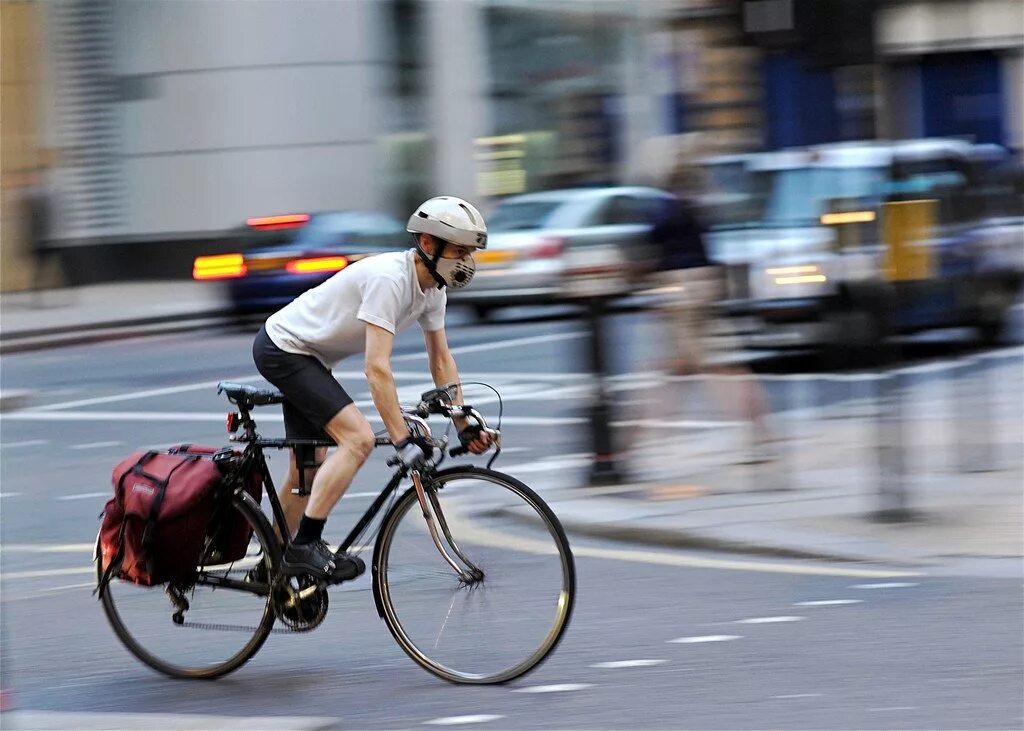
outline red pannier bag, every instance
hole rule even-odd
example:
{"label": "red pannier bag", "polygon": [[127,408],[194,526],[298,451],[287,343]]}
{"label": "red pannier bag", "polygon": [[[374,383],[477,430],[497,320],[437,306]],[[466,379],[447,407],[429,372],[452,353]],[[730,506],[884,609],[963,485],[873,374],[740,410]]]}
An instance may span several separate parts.
{"label": "red pannier bag", "polygon": [[[220,545],[217,564],[243,557],[252,531],[236,512],[229,510],[222,463],[235,461],[236,453],[229,449],[182,445],[165,451],[136,452],[117,465],[113,472],[114,497],[105,505],[99,539],[104,574],[100,584],[105,587],[114,566],[120,564],[119,578],[148,586],[178,580],[187,581],[194,575],[203,558],[204,548],[210,553],[216,538]],[[262,495],[262,477],[254,481],[257,501]],[[236,521],[216,522],[217,513],[234,517]],[[252,494],[252,484],[245,488]]]}

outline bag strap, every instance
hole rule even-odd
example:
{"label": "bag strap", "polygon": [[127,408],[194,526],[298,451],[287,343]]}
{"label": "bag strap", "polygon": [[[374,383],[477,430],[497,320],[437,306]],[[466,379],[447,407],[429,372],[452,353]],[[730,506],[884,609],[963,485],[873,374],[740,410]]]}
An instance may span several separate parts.
{"label": "bag strap", "polygon": [[142,537],[142,552],[147,564],[147,570],[152,574],[153,566],[153,557],[150,550],[152,545],[157,521],[166,493],[166,489],[174,473],[186,465],[194,463],[202,458],[197,455],[190,455],[170,470],[166,478],[156,481],[157,493],[152,504],[149,516]]}
{"label": "bag strap", "polygon": [[[123,560],[125,550],[124,545],[124,535],[127,522],[122,514],[122,519],[118,534],[118,549],[114,557],[110,560],[99,581],[97,588],[93,593],[98,595],[101,600],[104,596],[105,590],[109,582],[112,577],[113,567]],[[125,479],[132,470],[126,470],[119,479],[115,494],[115,498],[120,495]]]}

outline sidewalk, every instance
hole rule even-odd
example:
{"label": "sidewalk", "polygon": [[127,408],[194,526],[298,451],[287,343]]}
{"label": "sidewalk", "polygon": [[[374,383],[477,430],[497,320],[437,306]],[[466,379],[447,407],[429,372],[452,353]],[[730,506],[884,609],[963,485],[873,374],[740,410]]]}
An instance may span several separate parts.
{"label": "sidewalk", "polygon": [[176,319],[221,316],[229,311],[221,288],[217,283],[177,280],[173,281],[134,282],[93,285],[42,292],[39,297],[29,291],[0,294],[0,337],[5,341],[58,335],[88,330],[160,323]]}
{"label": "sidewalk", "polygon": [[[990,445],[975,443],[965,448],[982,451],[980,457],[963,459],[953,418],[931,413],[904,422],[903,475],[880,470],[877,425],[873,414],[862,407],[839,407],[848,413],[781,423],[785,433],[796,431],[795,437],[777,444],[777,459],[743,464],[743,434],[734,429],[708,434],[644,440],[633,448],[626,460],[632,483],[610,487],[583,487],[586,474],[561,475],[562,483],[543,492],[569,532],[671,547],[701,548],[765,555],[921,566],[942,564],[959,559],[1014,559],[1018,571],[1024,550],[1024,424],[1012,401],[986,421],[964,427],[992,439]],[[878,518],[881,485],[905,488],[910,520],[889,523]],[[966,465],[986,467],[987,471],[962,471]]]}

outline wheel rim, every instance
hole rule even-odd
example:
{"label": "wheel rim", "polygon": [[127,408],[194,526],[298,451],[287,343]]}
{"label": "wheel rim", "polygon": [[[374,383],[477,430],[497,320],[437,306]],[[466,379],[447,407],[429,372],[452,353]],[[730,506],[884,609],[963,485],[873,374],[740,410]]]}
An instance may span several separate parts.
{"label": "wheel rim", "polygon": [[402,647],[418,664],[443,678],[459,683],[499,683],[521,676],[541,662],[557,646],[571,615],[575,586],[574,565],[564,535],[553,514],[532,504],[536,497],[526,488],[503,476],[474,472],[443,475],[433,484],[445,485],[437,494],[452,535],[464,554],[485,572],[484,581],[470,587],[458,581],[454,571],[442,559],[428,534],[413,491],[405,495],[379,539],[378,584],[385,621]]}
{"label": "wheel rim", "polygon": [[[105,613],[115,632],[128,649],[141,661],[160,672],[176,677],[213,678],[237,668],[252,656],[264,642],[275,620],[270,597],[238,590],[199,585],[178,594],[190,603],[180,625],[172,620],[176,608],[167,593],[168,585],[144,587],[113,577],[105,590],[102,602]],[[247,572],[267,555],[264,531],[233,503],[235,518],[246,520],[254,529],[244,558],[231,564],[205,566],[204,570],[211,576],[242,580]]]}

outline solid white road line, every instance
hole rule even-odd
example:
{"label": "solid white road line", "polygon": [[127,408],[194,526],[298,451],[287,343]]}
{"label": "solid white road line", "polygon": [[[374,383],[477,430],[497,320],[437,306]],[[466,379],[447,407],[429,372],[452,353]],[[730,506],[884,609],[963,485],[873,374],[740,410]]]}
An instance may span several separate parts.
{"label": "solid white road line", "polygon": [[[78,421],[151,422],[155,424],[161,422],[224,422],[226,412],[162,412],[92,411],[80,412],[76,411],[42,412],[25,410],[4,415],[0,419],[0,423],[7,421]],[[584,424],[587,419],[571,417],[525,417],[507,416],[502,419],[502,425],[549,426],[562,426]],[[279,411],[268,411],[260,414],[258,418],[259,422],[283,422],[283,414]],[[383,423],[377,413],[370,413],[365,415],[370,422]]]}
{"label": "solid white road line", "polygon": [[743,638],[742,636],[730,635],[710,635],[708,636],[702,636],[682,637],[674,639],[668,641],[668,643],[689,644],[730,641]]}
{"label": "solid white road line", "polygon": [[64,501],[99,498],[104,497],[112,497],[114,493],[110,490],[102,492],[96,492],[53,497],[55,500]]}
{"label": "solid white road line", "polygon": [[668,660],[660,659],[641,659],[638,660],[614,661],[592,664],[588,667],[599,669],[614,669],[640,667],[648,667],[663,664]]}
{"label": "solid white road line", "polygon": [[493,722],[503,718],[505,716],[489,714],[478,714],[474,715],[465,715],[439,718],[424,722],[424,725],[453,726]]}
{"label": "solid white road line", "polygon": [[857,599],[837,599],[835,600],[828,600],[808,601],[795,603],[794,606],[833,606],[863,603],[863,600]]}
{"label": "solid white road line", "polygon": [[0,553],[18,552],[21,553],[86,553],[91,554],[94,547],[93,543],[71,543],[67,544],[6,544],[0,545]]}
{"label": "solid white road line", "polygon": [[0,580],[34,579],[55,576],[64,576],[73,575],[94,574],[96,570],[95,567],[79,567],[77,568],[71,568],[29,571],[12,572],[0,574]]}
{"label": "solid white road line", "polygon": [[[209,412],[185,412],[163,411],[134,412],[122,411],[54,411],[25,410],[2,415],[0,421],[31,421],[36,422],[65,421],[107,421],[116,422],[143,421],[157,423],[162,422],[223,422],[227,411]],[[744,422],[686,420],[648,421],[644,420],[612,421],[612,426],[620,427],[627,426],[667,429],[712,429],[742,425]],[[503,416],[502,425],[527,426],[566,426],[587,424],[589,420],[578,417],[555,417]],[[281,411],[266,411],[259,414],[259,422],[284,422]],[[383,423],[377,413],[366,413],[366,418],[373,423]],[[372,402],[356,402],[357,407],[370,409]]]}
{"label": "solid white road line", "polygon": [[534,686],[513,689],[513,692],[519,693],[540,694],[562,692],[568,692],[586,689],[592,687],[592,684],[584,683],[567,683],[565,684],[557,684]]}
{"label": "solid white road line", "polygon": [[738,620],[734,623],[747,624],[757,624],[780,623],[785,623],[801,621],[807,618],[800,616],[771,616],[769,617],[763,617]]}
{"label": "solid white road line", "polygon": [[898,588],[905,588],[918,586],[918,583],[908,582],[886,582],[884,583],[860,584],[851,586],[850,588],[857,589],[875,589]]}
{"label": "solid white road line", "polygon": [[84,450],[96,448],[101,448],[119,446],[124,443],[120,441],[107,441],[101,442],[87,443],[69,446],[68,449],[80,450]]}
{"label": "solid white road line", "polygon": [[[44,405],[32,408],[32,412],[41,412],[58,411],[70,408],[138,399],[208,389],[215,389],[220,381],[208,381],[154,389],[150,389],[119,394]],[[231,379],[221,379],[237,383],[247,383],[262,380],[258,375]]]}

